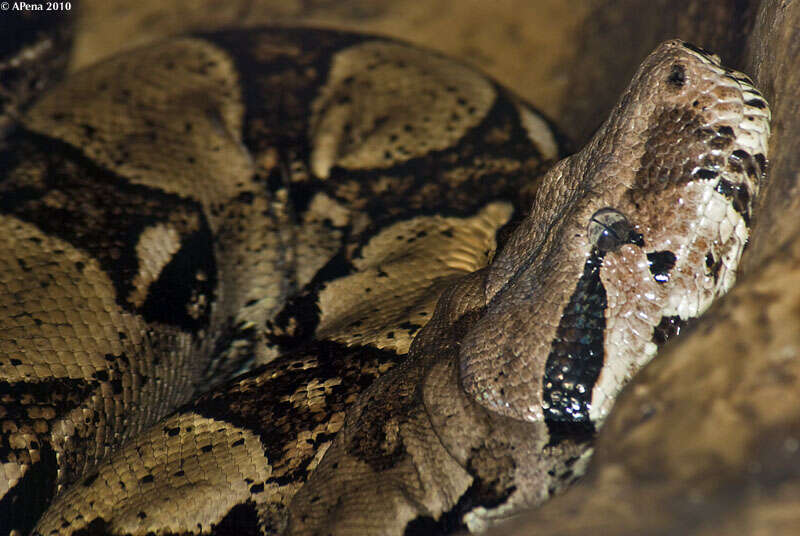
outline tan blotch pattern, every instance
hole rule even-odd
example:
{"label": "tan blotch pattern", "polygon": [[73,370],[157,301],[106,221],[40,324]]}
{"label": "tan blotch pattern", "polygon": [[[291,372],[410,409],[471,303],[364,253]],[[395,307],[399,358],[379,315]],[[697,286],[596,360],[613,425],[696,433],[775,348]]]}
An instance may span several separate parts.
{"label": "tan blotch pattern", "polygon": [[545,120],[537,113],[532,110],[524,103],[516,102],[519,111],[522,124],[526,131],[531,142],[537,147],[543,158],[547,160],[558,158],[558,144],[551,129]]}
{"label": "tan blotch pattern", "polygon": [[[44,234],[33,226],[11,217],[2,217],[0,221],[0,290],[0,329],[3,333],[1,353],[10,358],[18,357],[23,363],[14,365],[8,360],[0,361],[0,377],[10,382],[29,381],[46,378],[64,378],[83,379],[90,378],[94,372],[107,369],[108,362],[103,355],[130,352],[132,345],[143,345],[142,335],[149,328],[138,316],[122,311],[115,302],[115,291],[108,277],[96,261],[61,240]],[[127,337],[119,337],[122,331]]]}
{"label": "tan blotch pattern", "polygon": [[263,484],[272,471],[259,438],[250,431],[191,413],[171,417],[149,431],[134,444],[119,452],[94,475],[90,475],[82,485],[75,486],[52,507],[53,515],[44,515],[36,529],[42,534],[69,533],[84,527],[97,518],[110,520],[109,529],[119,534],[143,535],[157,530],[181,533],[190,527],[200,532],[206,532],[223,518],[233,506],[251,497],[251,487],[255,484]]}
{"label": "tan blotch pattern", "polygon": [[328,338],[348,344],[366,344],[406,354],[418,329],[428,322],[441,291],[457,277],[478,270],[488,263],[496,247],[495,233],[512,216],[511,204],[498,202],[488,205],[473,217],[461,218],[434,216],[418,217],[392,225],[374,237],[363,249],[360,257],[352,260],[357,272],[329,284],[319,295],[321,317],[316,336],[321,339]]}
{"label": "tan blotch pattern", "polygon": [[120,56],[91,68],[72,78],[42,99],[29,113],[26,124],[32,130],[58,138],[79,148],[92,159],[135,183],[159,188],[169,192],[200,200],[207,206],[225,201],[244,189],[252,173],[253,163],[240,138],[244,108],[240,98],[237,73],[232,61],[225,53],[206,42],[182,38]]}
{"label": "tan blotch pattern", "polygon": [[179,232],[173,227],[163,224],[157,224],[142,231],[136,246],[136,254],[141,263],[139,271],[132,284],[134,289],[128,297],[128,301],[135,307],[141,307],[147,297],[149,287],[159,276],[162,270],[170,261],[173,255],[180,249],[181,239]]}
{"label": "tan blotch pattern", "polygon": [[309,138],[312,142],[311,168],[316,177],[327,178],[332,167],[339,166],[349,169],[384,168],[436,150],[446,149],[482,120],[495,100],[495,90],[487,80],[466,67],[424,51],[397,44],[381,42],[368,42],[345,50],[334,56],[328,81],[313,104]]}
{"label": "tan blotch pattern", "polygon": [[[4,334],[0,344],[0,380],[23,385],[63,379],[84,380],[90,391],[82,404],[56,419],[62,409],[58,404],[37,406],[37,400],[0,400],[0,423],[15,451],[3,463],[0,475],[0,492],[7,491],[31,463],[37,461],[41,444],[48,441],[57,453],[73,449],[72,438],[77,435],[90,437],[89,441],[78,452],[76,462],[90,464],[104,454],[108,446],[138,431],[163,415],[167,409],[187,399],[187,386],[193,382],[191,365],[185,361],[189,353],[189,336],[162,326],[149,326],[138,316],[123,311],[116,303],[114,286],[96,261],[67,243],[43,233],[31,225],[8,216],[0,218],[0,331]],[[3,420],[7,404],[29,407],[25,423]],[[168,354],[152,347],[157,340],[172,348]],[[119,365],[124,355],[129,365]],[[175,386],[165,392],[161,385]],[[141,406],[143,399],[148,401],[147,407]]]}

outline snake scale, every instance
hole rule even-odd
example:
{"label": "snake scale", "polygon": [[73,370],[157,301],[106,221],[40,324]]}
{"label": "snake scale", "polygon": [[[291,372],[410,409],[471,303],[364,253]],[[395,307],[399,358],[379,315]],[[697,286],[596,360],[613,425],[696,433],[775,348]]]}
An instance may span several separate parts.
{"label": "snake scale", "polygon": [[542,502],[581,475],[595,436],[620,390],[666,340],[731,287],[748,235],[752,204],[766,172],[770,109],[747,76],[720,66],[719,58],[680,41],[665,42],[645,59],[608,119],[585,148],[568,159],[548,120],[503,87],[458,62],[390,39],[317,29],[261,28],[179,37],[114,57],[73,75],[36,100],[8,136],[0,161],[0,521],[8,534],[427,534],[478,530]]}

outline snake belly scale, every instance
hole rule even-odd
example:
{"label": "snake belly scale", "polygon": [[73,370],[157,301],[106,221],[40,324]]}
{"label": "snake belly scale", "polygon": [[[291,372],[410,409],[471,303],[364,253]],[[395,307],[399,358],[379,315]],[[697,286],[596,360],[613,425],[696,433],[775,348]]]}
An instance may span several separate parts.
{"label": "snake belly scale", "polygon": [[766,170],[769,108],[748,77],[720,66],[718,57],[676,40],[663,44],[646,59],[609,118],[584,150],[564,160],[559,138],[541,115],[501,86],[456,61],[385,38],[306,28],[258,28],[176,38],[118,56],[73,75],[37,100],[11,132],[0,160],[0,263],[0,514],[11,534],[422,534],[481,529],[550,497],[581,474],[593,439],[622,387],[655,353],[657,346],[731,287],[749,229],[752,205]]}

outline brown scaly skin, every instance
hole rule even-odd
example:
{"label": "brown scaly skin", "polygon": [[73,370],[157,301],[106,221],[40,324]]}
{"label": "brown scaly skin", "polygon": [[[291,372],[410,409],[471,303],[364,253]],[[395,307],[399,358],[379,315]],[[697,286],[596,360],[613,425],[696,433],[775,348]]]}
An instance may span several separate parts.
{"label": "brown scaly skin", "polygon": [[[520,217],[544,172],[559,154],[556,139],[543,118],[490,80],[446,58],[385,39],[329,31],[273,28],[226,32],[171,40],[114,58],[74,75],[43,97],[24,115],[0,161],[0,518],[22,533],[28,532],[51,501],[76,481],[88,492],[105,483],[116,488],[102,496],[122,501],[141,490],[147,507],[130,513],[136,527],[162,520],[151,511],[159,484],[184,488],[197,479],[225,483],[230,466],[212,460],[227,451],[244,475],[236,485],[218,487],[212,507],[192,520],[177,518],[167,507],[163,519],[180,519],[179,532],[219,523],[228,510],[265,484],[268,469],[289,496],[341,425],[341,406],[408,352],[411,340],[432,314],[438,295],[452,280],[483,267],[495,252],[497,231]],[[98,479],[99,466],[126,442],[147,441],[146,429],[197,395],[253,364],[264,364],[281,355],[299,367],[255,377],[240,406],[240,420],[212,395],[198,402],[197,423],[184,426],[212,442],[228,434],[245,439],[242,464],[235,449],[198,450],[196,471],[183,481],[170,465],[168,473],[149,472],[156,460],[134,454],[124,460],[132,478]],[[259,430],[252,409],[293,408],[295,418],[270,422],[268,462],[256,462]],[[199,496],[174,507],[181,513],[209,502]],[[75,530],[100,515],[99,502],[75,524]],[[171,446],[185,437],[155,426]],[[361,348],[361,361],[341,361]],[[277,387],[248,391],[266,382]],[[220,467],[217,481],[209,468]]]}
{"label": "brown scaly skin", "polygon": [[[25,209],[6,203],[13,236],[32,236],[41,229],[79,246],[83,235],[46,227],[36,193],[49,178],[38,145],[46,135],[76,146],[97,164],[92,173],[114,170],[125,197],[135,201],[138,187],[161,191],[177,208],[166,218],[143,198],[132,204],[149,217],[132,242],[141,267],[106,284],[128,322],[149,322],[153,337],[168,337],[208,360],[199,371],[185,367],[182,388],[150,401],[156,416],[209,381],[208,371],[232,371],[247,352],[270,363],[213,390],[147,429],[130,398],[119,400],[136,424],[107,411],[100,429],[114,431],[107,455],[63,467],[61,486],[80,480],[57,499],[36,526],[37,534],[256,533],[414,534],[479,528],[547,498],[581,473],[590,442],[622,385],[647,361],[672,326],[697,315],[730,286],[747,233],[750,205],[764,169],[768,131],[766,103],[741,79],[679,42],[666,43],[647,59],[606,125],[583,152],[558,164],[542,182],[529,215],[501,239],[502,248],[491,263],[495,233],[511,216],[515,204],[501,201],[514,191],[534,192],[532,155],[554,155],[555,142],[545,123],[511,97],[461,66],[395,43],[332,33],[274,30],[168,42],[99,67],[42,100],[27,119],[29,168],[19,162],[6,187],[33,200]],[[187,241],[197,247],[197,232],[219,238],[211,252],[216,272],[201,263],[191,275],[199,282],[166,317],[147,300],[168,288],[159,281]],[[73,377],[84,390],[101,389],[87,400],[103,400],[103,382],[126,381],[125,370],[112,369],[123,378],[94,374],[99,385]],[[265,330],[234,337],[224,331],[226,313]],[[92,276],[116,267],[125,251],[108,256],[93,250]],[[157,367],[169,356],[171,373],[182,360],[147,347],[139,363]],[[254,280],[256,289],[289,289],[254,304],[247,293]],[[114,221],[96,201],[88,219],[108,226]],[[216,354],[203,346],[208,334],[228,344]],[[447,286],[430,323],[414,337],[433,304]],[[75,172],[65,182],[78,192],[90,191]],[[78,155],[67,152],[61,165],[86,165]],[[147,385],[151,375],[133,373],[133,387]],[[66,212],[76,209],[57,196],[48,200]],[[26,439],[31,460],[46,451]],[[281,256],[287,233],[300,243]],[[90,111],[80,106],[89,94],[99,99]],[[408,359],[392,369],[414,338]],[[245,98],[237,98],[237,72]],[[323,251],[313,250],[323,232]]]}
{"label": "brown scaly skin", "polygon": [[[732,284],[736,262],[745,244],[751,202],[763,177],[769,114],[764,101],[739,74],[720,69],[705,55],[678,42],[667,42],[646,59],[607,122],[582,152],[557,164],[544,179],[531,212],[489,266],[452,287],[440,301],[436,315],[415,341],[407,361],[374,383],[348,412],[344,427],[319,466],[291,503],[288,534],[408,534],[447,531],[464,524],[473,531],[541,502],[573,480],[587,457],[592,431],[601,425],[617,392],[649,358],[674,314],[684,321],[699,314]],[[610,206],[627,216],[633,231],[608,250],[599,266],[594,260],[603,245],[592,230],[599,211]],[[598,341],[601,366],[592,386],[590,366]],[[591,310],[602,294],[604,320],[592,324]],[[576,382],[583,381],[593,397],[585,407]],[[602,288],[582,285],[588,273],[599,280]],[[669,248],[675,257],[664,267],[661,253]]]}

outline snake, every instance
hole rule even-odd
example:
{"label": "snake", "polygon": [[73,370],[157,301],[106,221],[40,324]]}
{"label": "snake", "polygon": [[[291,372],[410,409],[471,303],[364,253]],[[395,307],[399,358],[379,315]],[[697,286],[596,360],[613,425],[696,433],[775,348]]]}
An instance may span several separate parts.
{"label": "snake", "polygon": [[645,58],[615,107],[584,149],[570,155],[551,120],[498,83],[459,61],[389,38],[316,28],[267,27],[226,30],[176,37],[112,57],[66,77],[19,113],[0,152],[0,523],[10,535],[444,534],[466,529],[477,533],[545,501],[580,477],[617,394],[672,336],[731,288],[748,236],[754,201],[766,176],[770,110],[748,76],[722,66],[720,58],[684,41],[666,41]]}

